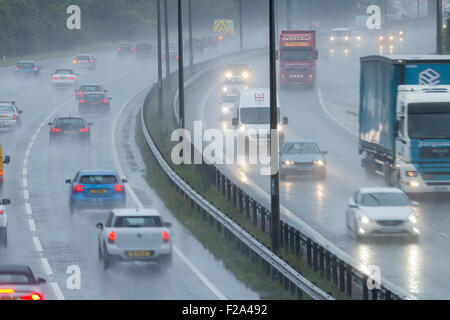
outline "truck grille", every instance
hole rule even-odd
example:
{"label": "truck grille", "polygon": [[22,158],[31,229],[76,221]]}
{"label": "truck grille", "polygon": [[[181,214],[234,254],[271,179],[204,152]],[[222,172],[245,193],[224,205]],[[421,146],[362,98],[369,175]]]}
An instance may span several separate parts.
{"label": "truck grille", "polygon": [[398,226],[402,224],[404,222],[401,220],[380,220],[375,222],[381,226]]}
{"label": "truck grille", "polygon": [[420,157],[422,158],[426,158],[437,159],[435,158],[442,159],[449,159],[450,157],[450,147],[442,148],[422,147],[424,148],[420,148]]}
{"label": "truck grille", "polygon": [[309,167],[313,166],[313,162],[295,162],[295,165],[299,167]]}
{"label": "truck grille", "polygon": [[309,69],[307,68],[285,68],[285,73],[308,73],[309,71]]}

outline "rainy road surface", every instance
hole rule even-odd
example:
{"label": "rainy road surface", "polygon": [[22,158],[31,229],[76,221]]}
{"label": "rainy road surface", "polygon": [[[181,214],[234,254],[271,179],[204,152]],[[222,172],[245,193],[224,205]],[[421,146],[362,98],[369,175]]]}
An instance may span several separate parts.
{"label": "rainy road surface", "polygon": [[[290,140],[307,139],[316,141],[323,150],[327,150],[328,174],[325,181],[290,177],[280,183],[281,205],[302,220],[363,265],[378,265],[381,269],[381,276],[419,298],[430,299],[449,299],[450,283],[448,273],[450,259],[447,248],[450,244],[450,218],[448,214],[449,204],[448,200],[438,199],[423,199],[418,210],[421,237],[418,243],[399,238],[383,239],[376,239],[358,243],[354,237],[346,228],[344,214],[348,200],[358,188],[365,186],[385,185],[382,178],[368,178],[361,167],[361,160],[358,154],[357,117],[359,98],[359,56],[380,54],[379,46],[366,46],[328,56],[328,60],[318,60],[318,84],[315,90],[279,91],[281,107],[289,122],[286,133],[286,141]],[[203,128],[223,128],[224,124],[219,120],[218,102],[223,69],[219,66],[190,86],[186,92],[188,127],[195,120],[203,120]],[[269,200],[269,177],[260,175],[258,166],[222,166],[223,170],[236,179],[254,198],[259,199],[267,204]],[[428,54],[433,52],[433,39],[417,31],[411,31],[403,47],[393,48],[392,53]],[[247,63],[254,72],[252,87],[268,87],[268,57],[266,52],[257,56],[250,57],[243,63]],[[344,106],[348,123],[340,123],[330,116],[327,105]],[[231,123],[227,123],[225,127],[230,128]],[[425,43],[418,39],[427,39]]]}
{"label": "rainy road surface", "polygon": [[[15,131],[0,131],[0,137],[4,152],[12,156],[12,161],[5,169],[3,196],[11,199],[12,205],[7,208],[9,220],[8,235],[8,247],[0,252],[0,263],[28,264],[37,275],[42,275],[48,279],[47,298],[58,299],[259,299],[257,294],[235,279],[233,275],[195,240],[193,236],[180,225],[142,178],[145,170],[134,142],[134,124],[137,113],[152,82],[156,80],[156,67],[140,65],[132,58],[119,61],[114,52],[98,53],[97,71],[80,71],[80,83],[99,83],[109,90],[108,94],[113,97],[111,116],[88,116],[88,121],[93,122],[91,147],[49,146],[49,130],[47,124],[56,116],[79,115],[73,89],[54,90],[50,84],[50,73],[59,67],[71,67],[71,58],[57,59],[42,63],[44,68],[40,80],[18,81],[14,80],[12,68],[0,69],[0,100],[14,100],[24,110],[22,127]],[[98,260],[96,222],[104,222],[106,211],[91,211],[77,212],[71,217],[68,207],[68,188],[64,180],[73,177],[78,169],[122,169],[137,197],[144,206],[158,208],[165,220],[173,223],[174,237],[174,263],[170,268],[161,270],[155,265],[142,263],[118,264],[105,272]],[[66,282],[70,274],[66,273],[70,266],[78,266],[81,272],[81,290],[69,289]],[[128,191],[127,206],[134,207],[139,206]],[[113,141],[113,125],[116,129]],[[114,141],[116,149],[117,159],[113,147]]]}

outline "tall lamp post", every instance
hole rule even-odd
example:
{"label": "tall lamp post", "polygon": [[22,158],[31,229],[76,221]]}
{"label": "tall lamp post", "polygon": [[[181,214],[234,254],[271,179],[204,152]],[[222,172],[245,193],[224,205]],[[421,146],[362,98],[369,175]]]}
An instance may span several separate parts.
{"label": "tall lamp post", "polygon": [[161,18],[160,1],[162,0],[156,0],[157,2],[157,40],[158,68],[158,96],[159,112],[159,116],[162,117],[163,115],[163,110],[162,95],[163,97],[162,88],[162,59],[161,32]]}
{"label": "tall lamp post", "polygon": [[184,64],[183,57],[184,59],[183,48],[183,38],[182,15],[182,1],[178,0],[178,57],[178,61],[179,83],[179,128],[183,129],[185,128],[184,103]]}
{"label": "tall lamp post", "polygon": [[437,43],[436,52],[439,55],[443,54],[442,53],[442,30],[443,26],[442,17],[442,0],[437,0],[436,3],[437,8],[436,16],[437,14],[436,21],[436,35],[437,33],[436,40],[436,45]]}
{"label": "tall lamp post", "polygon": [[169,49],[169,39],[168,20],[168,8],[167,1],[169,0],[164,0],[165,21],[165,52],[166,72],[166,77],[168,77],[170,73],[170,68]]}
{"label": "tall lamp post", "polygon": [[280,210],[279,187],[279,172],[278,149],[279,140],[278,131],[277,102],[277,97],[276,62],[276,57],[275,38],[276,30],[275,7],[275,0],[269,0],[269,28],[270,42],[269,46],[270,56],[270,122],[271,142],[270,146],[271,152],[271,229],[271,243],[273,252],[279,253],[280,249]]}

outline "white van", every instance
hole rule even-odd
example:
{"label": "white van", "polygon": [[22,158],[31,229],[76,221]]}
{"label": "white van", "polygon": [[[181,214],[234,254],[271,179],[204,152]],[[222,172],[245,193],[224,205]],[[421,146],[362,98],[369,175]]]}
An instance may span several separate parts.
{"label": "white van", "polygon": [[[247,139],[253,141],[258,139],[258,133],[259,135],[259,141],[269,140],[270,136],[270,88],[252,88],[240,91],[239,100],[232,123],[233,127],[237,130],[239,134],[245,134]],[[287,117],[282,117],[281,105],[277,96],[278,121],[279,141],[281,146],[284,142],[284,135],[285,127],[288,123]]]}

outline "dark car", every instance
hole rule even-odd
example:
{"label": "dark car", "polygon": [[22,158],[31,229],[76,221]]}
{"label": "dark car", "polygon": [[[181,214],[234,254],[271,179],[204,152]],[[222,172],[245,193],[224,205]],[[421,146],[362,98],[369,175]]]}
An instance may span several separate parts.
{"label": "dark car", "polygon": [[201,37],[202,44],[205,48],[210,47],[214,47],[218,44],[216,36],[210,35],[205,35]]}
{"label": "dark car", "polygon": [[36,62],[32,61],[19,61],[16,66],[15,69],[15,75],[18,76],[22,76],[31,77],[29,76],[39,77],[41,73],[41,69],[42,69]]}
{"label": "dark car", "polygon": [[324,155],[328,153],[325,151],[321,151],[319,147],[315,142],[307,141],[298,141],[294,142],[285,142],[280,151],[280,176],[283,180],[288,175],[313,175],[318,176],[321,180],[326,178],[326,161]]}
{"label": "dark car", "polygon": [[79,102],[79,109],[80,113],[110,113],[111,108],[110,103],[111,98],[107,96],[104,92],[89,92],[84,94],[82,98]]}
{"label": "dark car", "polygon": [[80,100],[83,96],[85,93],[92,92],[109,92],[100,85],[82,85],[77,89],[75,89],[75,95],[78,100]]}
{"label": "dark car", "polygon": [[119,57],[128,56],[134,54],[136,49],[135,48],[131,43],[121,43],[118,48],[118,55]]}
{"label": "dark car", "polygon": [[85,119],[78,117],[61,117],[57,118],[52,122],[47,123],[50,127],[50,144],[52,145],[56,143],[69,142],[79,143],[83,144],[90,145],[91,141],[90,134],[90,127],[91,123],[88,123]]}
{"label": "dark car", "polygon": [[151,43],[140,43],[136,45],[135,54],[136,59],[141,60],[146,59],[150,59],[154,57],[156,52],[156,50]]}
{"label": "dark car", "polygon": [[0,300],[43,300],[45,297],[43,287],[47,282],[44,278],[36,278],[30,267],[22,265],[0,265]]}

